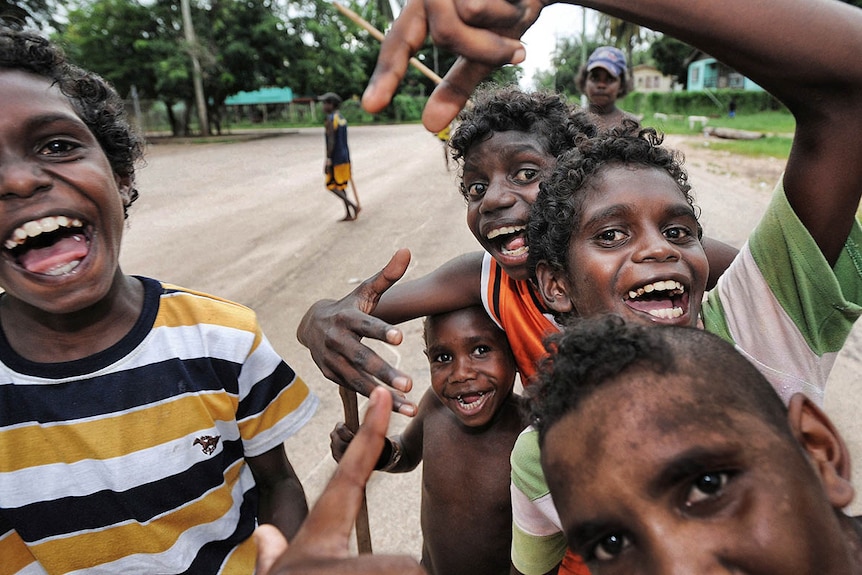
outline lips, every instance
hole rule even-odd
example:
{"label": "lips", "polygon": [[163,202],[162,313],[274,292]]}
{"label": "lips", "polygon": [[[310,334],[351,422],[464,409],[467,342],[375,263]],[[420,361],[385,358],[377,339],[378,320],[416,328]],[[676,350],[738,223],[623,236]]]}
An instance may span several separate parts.
{"label": "lips", "polygon": [[495,391],[472,391],[461,393],[454,398],[454,405],[461,414],[467,416],[471,416],[476,414],[481,411],[484,406],[495,393]]}
{"label": "lips", "polygon": [[503,226],[493,229],[486,234],[486,239],[495,245],[500,253],[508,257],[520,257],[525,256],[528,252],[528,248],[526,240],[526,226],[520,225]]}
{"label": "lips", "polygon": [[651,282],[629,291],[623,302],[631,308],[642,313],[646,313],[655,318],[663,320],[674,319],[683,316],[688,308],[689,297],[684,285],[677,281],[668,279]]}
{"label": "lips", "polygon": [[32,273],[51,276],[59,276],[72,273],[88,254],[90,245],[85,223],[77,218],[72,218],[62,215],[44,217],[26,222],[14,230],[4,241],[3,246],[4,252],[23,268]]}

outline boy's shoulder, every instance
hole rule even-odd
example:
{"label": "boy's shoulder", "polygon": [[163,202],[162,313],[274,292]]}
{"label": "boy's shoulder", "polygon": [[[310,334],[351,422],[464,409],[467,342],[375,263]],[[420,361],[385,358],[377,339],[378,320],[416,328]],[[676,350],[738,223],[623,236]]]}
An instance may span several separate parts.
{"label": "boy's shoulder", "polygon": [[159,312],[157,323],[161,322],[165,325],[189,325],[201,323],[216,324],[246,331],[256,331],[258,323],[256,314],[251,308],[231,300],[205,292],[187,288],[166,282],[159,282],[161,286]]}

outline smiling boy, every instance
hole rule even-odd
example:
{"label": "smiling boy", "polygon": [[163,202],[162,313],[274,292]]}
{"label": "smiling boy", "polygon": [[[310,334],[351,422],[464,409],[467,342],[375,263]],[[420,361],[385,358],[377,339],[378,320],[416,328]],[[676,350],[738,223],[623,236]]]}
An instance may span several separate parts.
{"label": "smiling boy", "polygon": [[[535,388],[531,407],[541,438],[542,462],[570,547],[583,555],[594,573],[611,574],[727,572],[824,575],[862,573],[862,530],[858,521],[841,511],[853,500],[849,457],[843,442],[823,412],[803,394],[794,394],[786,408],[762,374],[728,343],[705,331],[684,327],[645,327],[611,315],[573,325],[549,343],[553,358]],[[715,373],[723,374],[722,385],[716,385]],[[590,441],[572,441],[572,437],[588,437]]]}
{"label": "smiling boy", "polygon": [[[504,333],[492,321],[480,306],[427,317],[425,324],[426,353],[431,373],[431,388],[423,395],[417,414],[400,435],[388,439],[377,468],[392,473],[409,472],[423,461],[421,525],[423,534],[422,564],[431,575],[506,575],[510,574],[511,510],[508,479],[509,455],[516,438],[527,423],[520,410],[521,398],[513,392],[516,371],[513,357]],[[331,434],[333,456],[339,462],[354,435],[340,423]]]}
{"label": "smiling boy", "polygon": [[318,401],[270,346],[251,311],[235,303],[120,271],[119,257],[126,210],[135,199],[134,168],[143,144],[126,123],[120,98],[101,78],[69,65],[55,47],[36,35],[0,28],[0,287],[0,490],[0,573],[134,572],[151,573],[253,573],[256,552],[250,536],[258,520],[274,523],[290,538],[308,512],[303,490],[284,452],[282,442],[312,416]]}

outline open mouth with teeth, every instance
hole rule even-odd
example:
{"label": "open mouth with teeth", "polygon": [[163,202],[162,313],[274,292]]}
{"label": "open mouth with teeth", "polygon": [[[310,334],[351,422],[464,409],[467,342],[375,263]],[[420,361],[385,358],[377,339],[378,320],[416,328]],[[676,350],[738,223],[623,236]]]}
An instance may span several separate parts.
{"label": "open mouth with teeth", "polygon": [[72,272],[88,254],[90,244],[85,225],[80,219],[63,216],[49,216],[36,220],[28,221],[13,231],[11,235],[5,239],[3,248],[6,255],[15,261],[21,267],[32,273],[51,276],[59,276]]}
{"label": "open mouth with teeth", "polygon": [[462,414],[467,415],[472,415],[480,411],[490,398],[494,395],[494,391],[477,391],[462,393],[455,397],[457,407]]}
{"label": "open mouth with teeth", "polygon": [[635,310],[646,313],[658,319],[674,319],[682,316],[688,308],[689,296],[684,287],[680,282],[673,280],[665,280],[651,283],[629,291],[624,301],[626,305]]}
{"label": "open mouth with teeth", "polygon": [[521,225],[516,226],[507,226],[495,229],[489,232],[486,236],[488,240],[493,242],[497,247],[501,254],[508,257],[517,257],[524,256],[528,253],[528,248],[526,240],[526,227]]}

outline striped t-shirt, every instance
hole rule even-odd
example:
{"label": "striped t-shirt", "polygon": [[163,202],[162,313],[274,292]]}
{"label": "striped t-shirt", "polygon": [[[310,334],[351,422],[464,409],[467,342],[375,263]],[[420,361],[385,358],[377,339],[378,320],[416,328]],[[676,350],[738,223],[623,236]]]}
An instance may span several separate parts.
{"label": "striped t-shirt", "polygon": [[16,354],[0,332],[0,575],[48,573],[253,573],[255,549],[250,537],[256,523],[257,488],[245,458],[264,454],[301,428],[316,410],[318,400],[271,347],[251,310],[232,302],[140,277],[146,289],[143,311],[132,330],[117,344],[95,355],[76,361],[48,364],[31,362]]}

